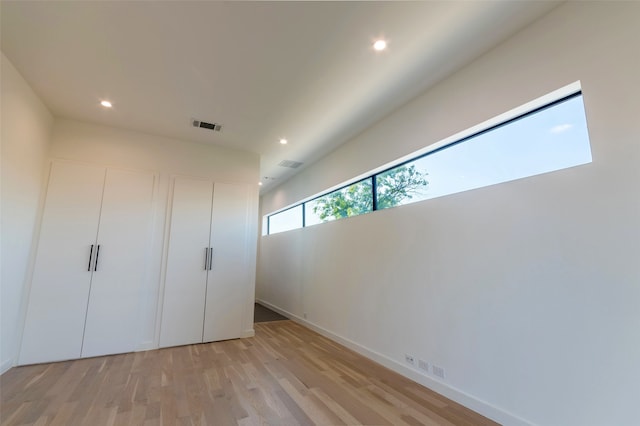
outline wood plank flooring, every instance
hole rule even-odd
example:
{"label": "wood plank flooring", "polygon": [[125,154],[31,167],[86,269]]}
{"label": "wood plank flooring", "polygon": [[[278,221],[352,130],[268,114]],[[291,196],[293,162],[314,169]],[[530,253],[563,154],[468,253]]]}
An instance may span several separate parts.
{"label": "wood plank flooring", "polygon": [[47,364],[13,368],[0,377],[0,424],[5,425],[334,425],[494,425],[497,424],[291,321],[287,320],[255,324],[256,336],[252,338]]}

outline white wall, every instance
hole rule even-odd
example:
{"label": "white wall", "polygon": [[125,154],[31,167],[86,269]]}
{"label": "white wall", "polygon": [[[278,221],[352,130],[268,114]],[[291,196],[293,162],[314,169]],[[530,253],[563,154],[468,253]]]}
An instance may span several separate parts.
{"label": "white wall", "polygon": [[[640,230],[640,80],[640,2],[571,2],[565,4],[400,109],[303,172],[262,197],[262,215],[274,211],[580,79],[582,85],[593,154],[592,164],[261,238],[257,297],[304,322],[339,340],[394,369],[505,424],[576,425],[640,425]],[[404,364],[405,352],[447,369],[442,383]]]}
{"label": "white wall", "polygon": [[259,176],[258,162],[259,156],[251,153],[200,143],[188,142],[131,131],[65,119],[56,119],[53,131],[51,153],[52,157],[104,164],[121,167],[155,170],[164,173],[208,177],[218,181],[256,184]]}
{"label": "white wall", "polygon": [[[163,289],[162,262],[165,245],[164,239],[167,222],[167,201],[171,176],[184,175],[210,178],[219,182],[249,184],[256,187],[252,213],[256,218],[254,229],[249,232],[257,236],[259,156],[255,154],[203,144],[182,141],[64,119],[57,119],[53,127],[51,151],[51,158],[97,163],[109,166],[156,171],[159,175],[159,184],[156,195],[154,233],[151,262],[148,266],[149,278],[141,299],[148,303],[141,308],[140,349],[150,349],[158,346],[159,320],[158,306],[162,304]],[[253,333],[253,306],[255,289],[252,285],[248,290],[243,324],[246,336]],[[249,254],[251,270],[255,270],[255,251]]]}
{"label": "white wall", "polygon": [[44,175],[44,166],[50,140],[50,134],[53,118],[49,111],[3,53],[1,60],[1,83],[0,88],[1,110],[1,214],[1,262],[0,301],[1,317],[0,344],[0,374],[13,365],[17,352],[20,311],[34,234]]}

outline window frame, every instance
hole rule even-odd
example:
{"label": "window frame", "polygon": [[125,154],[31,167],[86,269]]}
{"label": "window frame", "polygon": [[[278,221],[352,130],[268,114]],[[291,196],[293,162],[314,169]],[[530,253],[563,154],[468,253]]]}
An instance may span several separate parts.
{"label": "window frame", "polygon": [[[372,207],[371,211],[349,216],[320,222],[324,223],[378,211],[377,176],[417,161],[490,132],[546,110],[577,97],[583,96],[579,81],[517,108],[496,117],[488,122],[499,120],[494,124],[490,124],[476,131],[474,129],[481,126],[487,122],[473,127],[467,135],[457,137],[457,135],[444,139],[440,144],[436,144],[418,151],[427,150],[418,154],[414,153],[389,165],[369,172],[328,191],[323,192],[310,198],[267,215],[267,235],[271,235],[270,228],[270,218],[281,213],[300,206],[302,207],[302,228],[307,227],[306,218],[306,204],[342,190],[367,180],[371,180],[372,202]],[[544,104],[526,110],[527,106],[535,102]],[[516,114],[509,118],[501,119],[505,114]],[[444,142],[448,139],[454,139],[449,142]],[[544,101],[550,98],[554,100]]]}
{"label": "window frame", "polygon": [[283,231],[275,232],[278,233],[287,232],[296,229],[300,229],[305,227],[305,218],[304,203],[298,203],[281,210],[268,215],[267,216],[267,231],[266,235],[272,235],[271,230],[271,217],[281,214],[294,209],[298,207],[302,206],[302,226],[289,229]]}

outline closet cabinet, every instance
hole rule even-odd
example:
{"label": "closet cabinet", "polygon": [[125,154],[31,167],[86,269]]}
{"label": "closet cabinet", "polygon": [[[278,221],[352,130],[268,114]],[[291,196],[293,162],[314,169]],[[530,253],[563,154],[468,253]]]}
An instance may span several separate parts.
{"label": "closet cabinet", "polygon": [[134,351],[138,338],[138,314],[141,288],[145,279],[155,177],[153,173],[114,169],[91,165],[55,161],[51,168],[32,279],[19,363],[27,364]]}
{"label": "closet cabinet", "polygon": [[173,184],[168,250],[166,260],[164,295],[160,333],[160,346],[165,347],[229,339],[241,337],[243,332],[243,322],[251,285],[251,249],[255,250],[255,243],[250,234],[252,190],[248,185],[226,184],[191,178],[176,177]]}

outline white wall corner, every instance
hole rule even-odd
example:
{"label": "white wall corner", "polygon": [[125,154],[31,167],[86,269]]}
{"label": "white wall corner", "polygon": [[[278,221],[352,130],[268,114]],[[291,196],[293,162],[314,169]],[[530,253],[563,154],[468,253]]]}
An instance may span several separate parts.
{"label": "white wall corner", "polygon": [[136,346],[135,352],[141,352],[151,350],[158,349],[158,345],[154,344],[153,340],[146,340],[148,341],[141,342]]}
{"label": "white wall corner", "polygon": [[254,337],[255,335],[255,331],[252,327],[252,329],[248,329],[244,330],[241,336],[241,338],[245,338]]}
{"label": "white wall corner", "polygon": [[6,360],[0,364],[0,375],[4,374],[6,372],[14,366],[14,360],[15,359],[11,358],[7,360]]}

